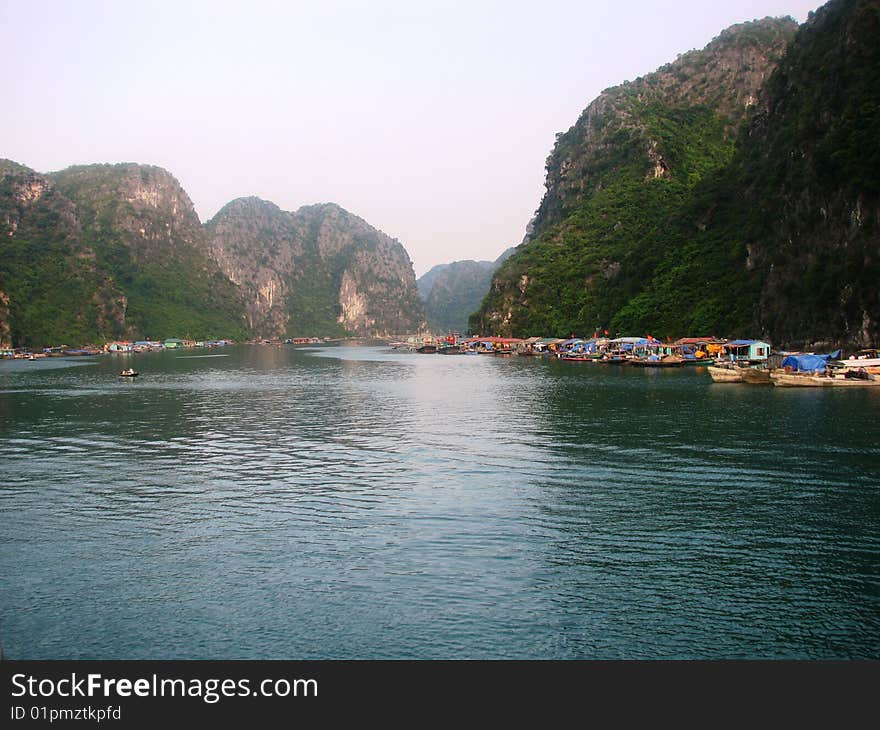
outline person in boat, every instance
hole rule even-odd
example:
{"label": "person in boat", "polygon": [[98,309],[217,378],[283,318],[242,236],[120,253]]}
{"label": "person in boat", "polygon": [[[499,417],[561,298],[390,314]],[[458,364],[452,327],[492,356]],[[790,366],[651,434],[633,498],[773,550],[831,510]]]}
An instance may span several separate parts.
{"label": "person in boat", "polygon": [[860,367],[852,371],[845,374],[846,377],[852,379],[869,380],[870,378],[869,374],[864,367]]}

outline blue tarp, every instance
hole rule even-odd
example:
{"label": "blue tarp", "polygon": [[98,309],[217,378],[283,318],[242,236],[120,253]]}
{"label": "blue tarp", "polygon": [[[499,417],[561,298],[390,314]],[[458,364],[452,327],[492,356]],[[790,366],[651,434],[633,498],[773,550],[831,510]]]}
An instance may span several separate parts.
{"label": "blue tarp", "polygon": [[795,371],[800,372],[817,372],[824,371],[828,360],[834,353],[822,355],[790,355],[784,358],[781,364],[783,368],[790,367]]}

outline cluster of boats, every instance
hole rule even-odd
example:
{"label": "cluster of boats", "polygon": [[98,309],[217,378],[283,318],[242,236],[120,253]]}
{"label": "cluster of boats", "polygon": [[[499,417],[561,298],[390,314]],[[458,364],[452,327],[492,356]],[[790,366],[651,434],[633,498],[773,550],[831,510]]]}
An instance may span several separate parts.
{"label": "cluster of boats", "polygon": [[863,387],[880,386],[880,353],[874,349],[868,349],[854,354],[845,359],[840,359],[840,350],[830,354],[796,353],[776,355],[777,362],[775,368],[769,363],[719,363],[708,367],[709,374],[715,382],[773,385],[779,387]]}
{"label": "cluster of boats", "polygon": [[[393,349],[426,354],[470,354],[507,356],[511,355],[552,357],[569,362],[593,362],[617,365],[664,368],[691,365],[707,365],[715,362],[719,355],[748,341],[716,341],[709,338],[686,338],[673,342],[664,342],[651,337],[594,338],[590,339],[574,338],[566,339],[533,337],[528,339],[493,337],[480,337],[464,339],[451,337],[425,342],[398,342],[391,345]],[[760,354],[769,354],[770,344],[763,343]]]}
{"label": "cluster of boats", "polygon": [[673,342],[664,342],[650,336],[584,339],[475,337],[468,338],[453,335],[435,340],[391,343],[394,350],[431,354],[456,355],[537,356],[552,357],[569,362],[589,362],[650,368],[676,368],[691,365],[704,365],[714,382],[776,385],[780,387],[880,386],[880,352],[874,349],[863,350],[842,360],[840,350],[827,354],[801,353],[771,353],[771,344],[760,340],[720,340],[713,338],[683,338]]}

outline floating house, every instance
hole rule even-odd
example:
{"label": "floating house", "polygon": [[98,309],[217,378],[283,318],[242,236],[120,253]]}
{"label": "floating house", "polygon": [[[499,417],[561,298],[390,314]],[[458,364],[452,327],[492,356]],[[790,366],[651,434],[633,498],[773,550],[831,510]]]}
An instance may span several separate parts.
{"label": "floating house", "polygon": [[758,363],[765,362],[769,358],[771,347],[769,343],[757,340],[735,340],[722,344],[722,352],[724,359],[734,362],[747,363]]}

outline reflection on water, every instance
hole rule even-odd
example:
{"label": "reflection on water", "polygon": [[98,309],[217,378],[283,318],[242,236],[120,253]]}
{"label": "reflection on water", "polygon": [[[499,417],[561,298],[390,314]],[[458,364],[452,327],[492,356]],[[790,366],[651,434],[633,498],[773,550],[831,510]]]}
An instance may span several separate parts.
{"label": "reflection on water", "polygon": [[880,494],[876,421],[880,402],[875,392],[805,392],[712,384],[705,372],[633,370],[535,359],[392,354],[378,348],[339,347],[311,350],[240,347],[209,358],[168,353],[127,357],[142,374],[135,382],[117,377],[121,358],[0,363],[0,453],[5,471],[0,493],[0,641],[10,656],[26,658],[430,658],[877,657],[880,652]]}

